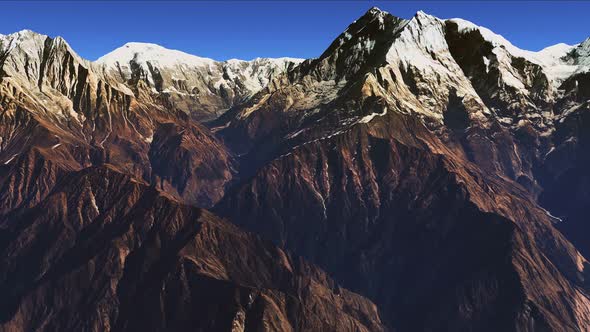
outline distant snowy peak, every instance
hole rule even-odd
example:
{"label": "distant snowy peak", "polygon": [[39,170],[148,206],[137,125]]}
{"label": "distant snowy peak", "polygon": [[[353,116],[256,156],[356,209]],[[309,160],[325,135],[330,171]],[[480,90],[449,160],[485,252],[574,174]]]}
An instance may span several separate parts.
{"label": "distant snowy peak", "polygon": [[225,70],[226,76],[231,75],[228,71],[241,70],[247,67],[282,67],[290,63],[297,64],[303,61],[303,59],[291,58],[286,57],[273,59],[267,58],[259,58],[249,61],[234,59],[223,61],[218,61],[208,58],[201,57],[176,50],[166,48],[156,44],[148,43],[130,42],[101,57],[94,62],[94,64],[102,67],[106,70],[114,70],[124,77],[130,75],[132,70],[131,65],[139,67],[147,74],[149,81],[153,83],[152,75],[162,71],[167,71],[177,78],[187,79],[186,74],[186,70],[193,71],[201,71],[205,74],[219,71],[223,71],[223,67],[228,68]]}
{"label": "distant snowy peak", "polygon": [[144,65],[148,63],[162,67],[188,66],[199,67],[210,65],[216,63],[212,59],[200,57],[176,50],[166,48],[156,44],[148,43],[130,42],[99,58],[94,63],[107,66],[114,66],[134,62],[140,65]]}
{"label": "distant snowy peak", "polygon": [[259,58],[249,61],[236,59],[232,59],[225,61],[219,61],[190,54],[177,50],[169,49],[157,44],[136,42],[129,42],[96,60],[95,64],[112,67],[133,62],[139,65],[143,65],[149,63],[155,66],[163,68],[182,67],[205,67],[221,63],[226,63],[231,66],[234,66],[245,63],[259,64],[268,64],[281,65],[288,62],[299,63],[303,61],[303,59],[285,57],[279,58]]}
{"label": "distant snowy peak", "polygon": [[277,58],[256,58],[252,60],[232,59],[227,60],[222,62],[232,65],[243,63],[248,63],[256,65],[263,65],[267,64],[282,65],[286,63],[291,63],[298,64],[304,61],[306,59],[287,57],[281,57]]}
{"label": "distant snowy peak", "polygon": [[451,22],[457,24],[459,32],[465,33],[477,30],[485,40],[491,43],[495,46],[504,48],[512,54],[533,61],[542,63],[550,59],[560,58],[564,56],[576,46],[564,44],[566,43],[561,43],[547,47],[540,51],[536,52],[521,49],[515,46],[501,35],[495,33],[487,28],[475,24],[469,21],[457,18],[444,20],[447,22]]}
{"label": "distant snowy peak", "polygon": [[208,120],[216,117],[221,113],[266,87],[272,80],[303,61],[302,59],[288,58],[259,58],[249,61],[234,59],[223,61],[218,61],[189,54],[181,51],[168,49],[156,44],[132,42],[126,44],[95,61],[94,65],[102,74],[135,91],[147,91],[151,94],[162,94],[175,107],[195,116],[198,120]]}

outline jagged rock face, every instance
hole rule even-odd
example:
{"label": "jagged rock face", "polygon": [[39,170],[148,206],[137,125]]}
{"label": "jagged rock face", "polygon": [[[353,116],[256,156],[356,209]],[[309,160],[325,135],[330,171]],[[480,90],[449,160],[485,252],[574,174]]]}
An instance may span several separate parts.
{"label": "jagged rock face", "polygon": [[[569,59],[583,46],[550,49],[536,53],[519,50],[501,37],[461,20],[441,20],[420,12],[407,22],[373,9],[347,29],[358,35],[343,33],[318,60],[308,60],[244,104],[223,115],[215,124],[226,144],[239,153],[241,182],[223,198],[215,210],[244,226],[269,237],[319,264],[350,288],[375,300],[392,327],[402,330],[585,330],[588,325],[588,300],[584,277],[586,261],[552,225],[559,220],[537,205],[536,199],[550,182],[543,175],[543,157],[553,144],[563,104],[580,105],[585,88],[567,76],[584,77],[582,62]],[[562,72],[551,67],[559,62]]]}
{"label": "jagged rock face", "polygon": [[331,118],[337,128],[349,125],[367,115],[349,106],[351,95],[378,95],[395,104],[404,112],[411,112],[431,123],[440,125],[451,95],[459,96],[468,109],[470,118],[482,122],[491,114],[453,58],[445,39],[445,22],[422,13],[407,22],[380,11],[370,11],[350,26],[326,51],[319,59],[305,62],[290,72],[287,77],[259,93],[245,105],[225,114],[215,125],[223,128],[220,132],[228,145],[243,154],[256,145],[251,143],[265,144],[275,136],[283,136],[302,130],[321,119]]}
{"label": "jagged rock face", "polygon": [[177,331],[210,330],[242,331],[247,330],[314,331],[322,330],[345,331],[379,331],[383,329],[373,303],[338,286],[319,269],[243,231],[203,210],[183,205],[144,184],[107,166],[87,168],[79,172],[70,173],[61,180],[52,193],[32,208],[18,210],[0,220],[0,248],[2,255],[0,281],[3,297],[0,321],[0,331],[32,330],[41,331],[69,330],[98,331],[173,330]]}
{"label": "jagged rock face", "polygon": [[408,21],[387,14],[377,9],[372,9],[348,27],[326,50],[318,59],[308,60],[297,71],[289,72],[291,80],[300,79],[298,80],[313,79],[327,81],[333,80],[337,82],[354,80],[358,76],[362,74],[385,61],[385,54],[394,37]]}
{"label": "jagged rock face", "polygon": [[[492,153],[495,159],[503,153],[506,166],[499,173],[516,180],[533,194],[542,205],[560,218],[557,226],[576,246],[586,256],[590,254],[589,243],[582,235],[587,228],[581,207],[587,205],[590,200],[585,186],[587,165],[585,136],[586,114],[590,98],[588,73],[590,61],[588,49],[590,44],[588,39],[576,46],[558,45],[546,49],[536,54],[519,53],[519,57],[512,57],[512,64],[517,69],[528,61],[529,70],[520,71],[514,75],[528,74],[529,80],[521,80],[526,86],[527,106],[521,105],[515,108],[509,105],[504,108],[510,112],[508,117],[497,111],[499,122],[504,128],[490,132],[478,131],[479,136],[476,140],[491,142],[498,153]],[[482,96],[487,91],[496,91],[489,86],[490,80],[477,75],[482,71],[477,69],[477,60],[488,47],[476,47],[473,39],[481,39],[481,34],[474,30],[464,35],[454,33],[455,23],[448,22],[448,38],[453,39],[462,68],[471,77],[474,84],[488,84],[487,88],[480,86]],[[478,160],[489,160],[489,149],[468,148],[472,151],[480,151]],[[461,52],[466,38],[472,38],[468,44],[475,53],[466,55]],[[491,69],[486,70],[488,77],[493,71],[493,64],[489,64]],[[496,93],[496,99],[503,95]],[[506,101],[516,100],[509,97]]]}
{"label": "jagged rock face", "polygon": [[588,74],[577,74],[563,84],[571,89],[566,90],[567,99],[563,103],[565,109],[556,123],[556,130],[553,142],[554,146],[544,155],[538,171],[540,180],[544,189],[539,199],[542,205],[563,220],[556,226],[565,233],[585,256],[590,255],[590,242],[586,237],[588,226],[586,214],[584,207],[590,202],[590,194],[587,189],[588,180],[589,150],[589,140],[588,133],[590,104],[588,100],[587,89],[590,78]]}
{"label": "jagged rock face", "polygon": [[233,60],[218,62],[211,59],[197,57],[179,51],[169,50],[157,45],[140,43],[129,43],[99,59],[95,62],[105,74],[126,85],[138,94],[140,89],[147,89],[146,93],[167,99],[171,106],[180,109],[200,121],[215,119],[229,109],[264,88],[274,78],[287,71],[303,60],[291,58],[270,59],[266,58],[259,58],[251,61]]}
{"label": "jagged rock face", "polygon": [[[583,83],[589,69],[587,41],[575,46],[560,44],[545,49],[537,53],[520,50],[501,37],[488,30],[459,19],[446,20],[446,37],[453,55],[493,114],[490,121],[493,125],[485,127],[480,124],[472,124],[460,137],[466,152],[477,164],[489,171],[506,175],[525,187],[536,197],[550,186],[545,175],[548,170],[545,161],[547,156],[560,142],[559,127],[569,110],[581,107],[588,100]],[[578,82],[583,82],[579,89]]]}
{"label": "jagged rock face", "polygon": [[[546,110],[552,99],[552,93],[549,81],[541,66],[515,54],[511,54],[503,45],[495,45],[493,41],[485,39],[481,31],[475,28],[464,28],[462,21],[446,21],[446,38],[451,52],[463,71],[470,80],[473,86],[489,108],[497,112],[497,116],[513,122],[531,117],[531,110]],[[535,123],[542,129],[546,123]],[[532,118],[539,121],[547,120]]]}
{"label": "jagged rock face", "polygon": [[[407,22],[377,10],[369,12],[350,25],[330,46],[318,59],[307,60],[291,71],[275,80],[265,89],[259,92],[244,104],[229,111],[213,123],[229,146],[240,154],[245,154],[255,146],[258,151],[272,148],[281,142],[283,136],[294,132],[297,127],[302,127],[319,119],[327,117],[338,117],[334,110],[345,112],[355,112],[344,105],[338,103],[338,98],[343,92],[358,84],[365,74],[384,62],[386,53],[393,37]],[[343,124],[335,122],[334,128]]]}
{"label": "jagged rock face", "polygon": [[[534,330],[543,329],[558,330],[561,325],[573,330],[589,323],[583,315],[556,315],[554,310],[564,313],[572,310],[570,298],[586,299],[577,289],[580,280],[569,285],[567,280],[576,278],[583,269],[581,256],[551,225],[550,218],[520,191],[515,191],[508,183],[487,178],[475,168],[461,169],[456,166],[468,164],[448,150],[420,124],[401,116],[387,114],[372,121],[372,127],[361,123],[345,133],[296,147],[259,170],[255,176],[225,198],[217,210],[248,228],[272,238],[323,266],[345,285],[375,300],[394,328],[401,330]],[[543,289],[538,290],[532,274],[544,274]]]}
{"label": "jagged rock face", "polygon": [[[147,180],[192,204],[208,207],[222,197],[225,183],[232,177],[230,154],[207,129],[172,107],[166,101],[144,96],[136,97],[128,88],[95,71],[93,65],[77,56],[61,38],[54,39],[28,31],[11,35],[1,58],[2,76],[0,80],[1,101],[0,130],[2,137],[0,148],[2,211],[6,211],[23,204],[35,203],[49,192],[61,173],[107,162],[132,175]],[[169,167],[183,166],[182,172],[171,173]]]}
{"label": "jagged rock face", "polygon": [[[588,41],[576,46],[557,45],[538,52],[522,51],[489,30],[459,19],[441,20],[420,12],[408,22],[373,9],[349,27],[319,59],[305,62],[289,73],[287,77],[255,96],[245,105],[225,114],[215,125],[228,145],[245,158],[244,166],[268,159],[260,155],[280,148],[284,138],[307,131],[310,127],[337,128],[331,131],[336,133],[364,116],[359,107],[350,105],[350,99],[359,97],[358,86],[364,84],[360,95],[378,95],[397,105],[398,110],[419,117],[448,144],[460,146],[467,158],[488,172],[502,174],[524,186],[536,197],[543,190],[537,170],[544,156],[554,145],[555,123],[565,111],[586,101],[583,83],[578,89],[575,77],[583,77],[588,69]],[[458,127],[449,124],[458,111],[463,123]]]}

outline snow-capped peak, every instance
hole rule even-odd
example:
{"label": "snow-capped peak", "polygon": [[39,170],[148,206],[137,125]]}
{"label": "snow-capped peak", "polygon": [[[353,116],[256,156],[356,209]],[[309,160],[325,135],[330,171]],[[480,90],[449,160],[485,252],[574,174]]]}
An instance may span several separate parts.
{"label": "snow-capped peak", "polygon": [[[13,48],[18,45],[24,42],[32,41],[45,40],[49,36],[27,29],[23,29],[23,30],[13,33],[6,35],[0,34],[0,44],[5,46],[12,45]],[[57,39],[62,37],[56,37]]]}
{"label": "snow-capped peak", "polygon": [[272,59],[268,58],[259,58],[249,61],[235,59],[220,61],[193,55],[177,50],[169,49],[156,44],[148,43],[130,42],[97,59],[94,64],[98,71],[106,78],[112,79],[119,84],[128,87],[139,82],[147,83],[147,87],[151,93],[162,93],[173,101],[178,108],[184,110],[188,113],[194,112],[199,118],[210,119],[217,116],[223,110],[263,89],[274,79],[291,68],[292,63],[299,64],[303,59],[285,58]]}
{"label": "snow-capped peak", "polygon": [[[399,93],[406,93],[414,96],[421,107],[414,108],[433,118],[439,118],[446,107],[447,96],[453,91],[458,95],[482,104],[468,79],[463,75],[461,69],[452,56],[445,35],[445,21],[419,10],[411,20],[405,22],[401,27],[386,55],[386,60],[402,88]],[[413,89],[401,78],[412,76],[420,91],[416,93],[417,89]]]}
{"label": "snow-capped peak", "polygon": [[428,20],[432,19],[433,20],[439,20],[440,22],[440,19],[421,10],[418,10],[414,16],[414,18],[424,19]]}
{"label": "snow-capped peak", "polygon": [[11,34],[5,35],[0,34],[0,49],[3,53],[9,51],[13,49],[18,45],[22,43],[27,41],[44,40],[48,36],[40,34],[28,29],[25,29]]}
{"label": "snow-capped peak", "polygon": [[122,46],[96,60],[95,63],[109,67],[114,66],[118,63],[121,64],[127,64],[132,61],[141,66],[149,62],[160,67],[166,68],[180,66],[191,66],[196,67],[207,66],[216,62],[212,59],[200,57],[176,50],[166,48],[156,44],[136,42],[129,42]]}
{"label": "snow-capped peak", "polygon": [[4,35],[0,34],[1,37],[7,37],[14,38],[22,40],[29,38],[33,36],[38,36],[47,37],[46,35],[38,33],[32,30],[28,29],[24,29],[17,32],[6,35]]}
{"label": "snow-capped peak", "polygon": [[437,18],[422,11],[418,11],[411,20],[407,21],[400,29],[400,34],[393,43],[391,48],[388,53],[387,58],[391,61],[399,59],[406,63],[414,65],[416,67],[421,68],[425,66],[429,66],[432,61],[431,52],[436,52],[448,48],[444,35],[444,31],[442,21]]}
{"label": "snow-capped peak", "polygon": [[379,8],[375,6],[372,6],[367,12],[368,14],[375,15],[388,14],[388,12],[384,11]]}
{"label": "snow-capped peak", "polygon": [[28,54],[31,58],[38,58],[46,47],[46,40],[51,40],[52,47],[64,47],[79,63],[86,63],[86,60],[82,59],[70,46],[62,36],[52,37],[27,29],[22,30],[8,35],[0,35],[0,51],[4,53],[10,52],[18,48],[20,52]]}

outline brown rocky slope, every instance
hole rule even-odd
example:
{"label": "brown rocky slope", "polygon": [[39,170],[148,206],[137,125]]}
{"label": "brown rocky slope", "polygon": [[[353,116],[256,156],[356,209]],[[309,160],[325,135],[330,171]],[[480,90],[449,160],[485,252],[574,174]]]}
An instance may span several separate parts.
{"label": "brown rocky slope", "polygon": [[32,208],[17,210],[0,219],[0,249],[2,253],[0,283],[3,295],[0,326],[1,331],[46,331],[67,330],[90,331],[245,331],[271,330],[290,331],[383,331],[375,305],[365,299],[338,286],[321,270],[218,218],[206,211],[180,204],[169,196],[116,170],[113,166],[105,165],[70,173],[62,179],[48,196]]}

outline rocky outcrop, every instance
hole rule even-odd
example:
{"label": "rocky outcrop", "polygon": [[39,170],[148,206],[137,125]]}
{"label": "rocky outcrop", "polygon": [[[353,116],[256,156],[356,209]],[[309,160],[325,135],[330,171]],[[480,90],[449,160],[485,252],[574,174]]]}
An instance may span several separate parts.
{"label": "rocky outcrop", "polygon": [[[588,190],[588,168],[589,162],[588,155],[589,149],[588,130],[590,105],[587,98],[584,102],[568,102],[570,108],[564,111],[556,125],[556,130],[552,143],[554,144],[543,156],[538,169],[538,178],[544,189],[539,198],[539,202],[554,214],[559,217],[560,221],[557,225],[585,255],[590,255],[590,242],[586,237],[588,225],[584,207],[590,202],[590,194]],[[576,88],[568,93],[572,98],[581,101],[578,96],[583,93],[584,81],[588,82],[588,75],[577,75],[572,80],[580,81]]]}

